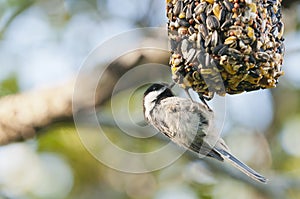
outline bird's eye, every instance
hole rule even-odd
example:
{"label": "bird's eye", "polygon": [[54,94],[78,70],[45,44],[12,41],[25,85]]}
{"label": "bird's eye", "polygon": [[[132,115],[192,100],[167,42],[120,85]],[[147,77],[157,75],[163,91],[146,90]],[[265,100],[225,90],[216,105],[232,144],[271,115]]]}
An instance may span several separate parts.
{"label": "bird's eye", "polygon": [[152,85],[152,89],[150,90],[155,91],[156,91],[160,89],[162,86],[157,84],[153,84],[155,85]]}

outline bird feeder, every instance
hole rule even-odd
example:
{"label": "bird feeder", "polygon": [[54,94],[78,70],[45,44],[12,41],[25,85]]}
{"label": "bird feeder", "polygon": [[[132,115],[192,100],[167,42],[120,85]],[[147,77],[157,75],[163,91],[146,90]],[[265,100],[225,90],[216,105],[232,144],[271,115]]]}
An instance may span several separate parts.
{"label": "bird feeder", "polygon": [[211,99],[215,93],[220,95],[231,94],[238,94],[247,91],[251,91],[262,89],[274,88],[278,82],[278,78],[283,75],[282,67],[284,51],[283,37],[284,25],[282,21],[281,6],[281,0],[167,0],[168,33],[171,55],[170,62],[173,80],[185,89],[191,88],[205,98]]}

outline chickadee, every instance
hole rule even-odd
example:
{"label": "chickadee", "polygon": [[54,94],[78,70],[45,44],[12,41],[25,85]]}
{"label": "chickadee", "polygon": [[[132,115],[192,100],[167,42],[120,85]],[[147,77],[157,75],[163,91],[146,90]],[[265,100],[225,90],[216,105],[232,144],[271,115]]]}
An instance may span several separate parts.
{"label": "chickadee", "polygon": [[266,183],[267,179],[243,163],[231,154],[223,139],[216,136],[212,135],[211,131],[213,131],[213,112],[206,106],[188,99],[177,97],[175,96],[168,85],[160,84],[153,84],[145,91],[143,101],[144,114],[146,121],[155,127],[159,131],[168,137],[177,144],[186,148],[195,153],[214,158],[220,161],[226,160],[241,171],[250,177],[262,183]]}

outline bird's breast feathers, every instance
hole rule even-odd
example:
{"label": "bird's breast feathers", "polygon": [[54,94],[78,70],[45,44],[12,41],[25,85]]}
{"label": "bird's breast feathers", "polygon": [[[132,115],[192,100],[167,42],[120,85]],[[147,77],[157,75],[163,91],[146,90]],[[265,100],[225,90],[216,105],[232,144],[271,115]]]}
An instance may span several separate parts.
{"label": "bird's breast feathers", "polygon": [[207,110],[205,106],[196,102],[191,101],[190,99],[181,98],[177,97],[170,97],[163,100],[155,107],[151,113],[153,118],[152,125],[160,131],[168,136],[168,137],[176,139],[176,138],[185,140],[186,138],[190,143],[199,133],[206,134],[206,130],[208,127],[208,121],[212,119],[212,113]]}

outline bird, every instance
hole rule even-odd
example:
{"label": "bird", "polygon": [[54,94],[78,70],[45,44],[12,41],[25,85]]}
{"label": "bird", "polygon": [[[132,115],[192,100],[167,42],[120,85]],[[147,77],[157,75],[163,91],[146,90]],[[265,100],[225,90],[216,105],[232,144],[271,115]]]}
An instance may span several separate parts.
{"label": "bird", "polygon": [[143,111],[146,122],[153,126],[153,127],[166,136],[173,142],[180,146],[197,154],[213,158],[222,162],[226,161],[254,180],[263,183],[267,183],[268,179],[255,171],[230,153],[230,151],[224,140],[215,134],[213,125],[214,113],[209,107],[191,99],[175,96],[171,89],[174,84],[170,85],[163,83],[154,83],[144,92],[143,103]]}

